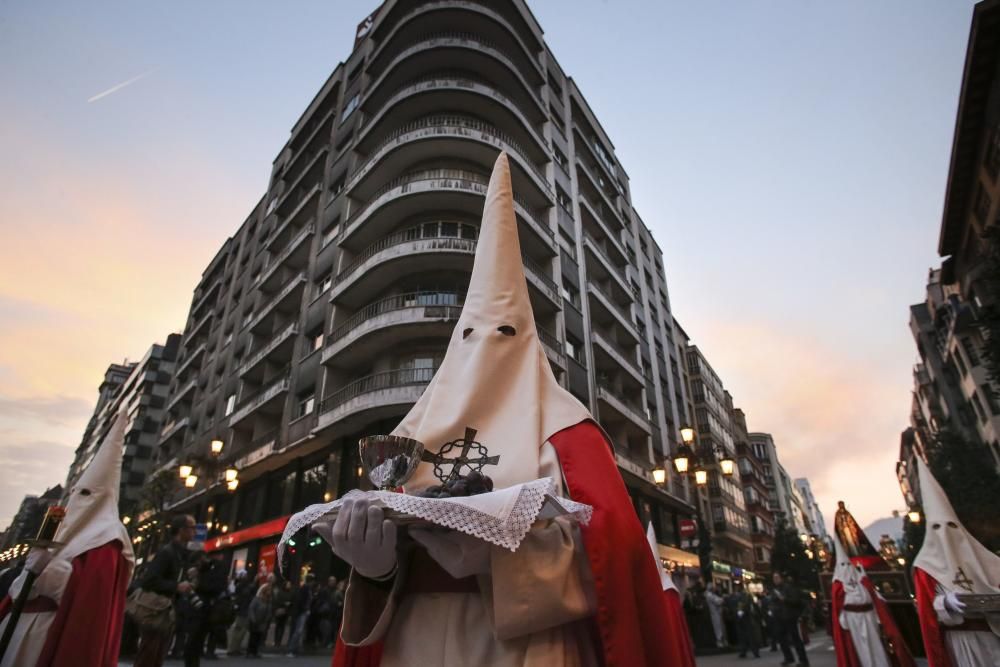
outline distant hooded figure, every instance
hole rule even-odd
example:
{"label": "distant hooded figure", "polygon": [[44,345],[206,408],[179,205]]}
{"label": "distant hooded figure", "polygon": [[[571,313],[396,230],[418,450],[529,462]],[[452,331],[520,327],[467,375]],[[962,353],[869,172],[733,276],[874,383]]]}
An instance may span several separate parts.
{"label": "distant hooded figure", "polygon": [[[611,445],[587,409],[556,381],[541,344],[529,299],[518,238],[508,157],[501,153],[495,164],[486,195],[474,266],[463,310],[440,366],[424,393],[393,433],[424,442],[428,454],[444,456],[441,448],[472,437],[490,463],[483,471],[500,489],[544,477],[552,477],[558,494],[594,507],[591,523],[581,527],[561,518],[535,522],[515,553],[455,531],[409,531],[422,548],[396,555],[396,527],[375,508],[360,504],[341,510],[337,523],[349,523],[350,531],[334,537],[334,550],[353,566],[345,601],[343,626],[333,665],[390,667],[400,665],[490,665],[504,667],[614,664],[632,667],[685,664],[684,638],[664,631],[667,603],[641,526],[616,466]],[[406,485],[407,493],[437,484],[432,463],[423,462]]]}
{"label": "distant hooded figure", "polygon": [[[833,615],[832,624],[838,667],[913,667],[915,663],[895,622],[886,604],[868,577],[863,566],[852,561],[841,541],[837,539],[835,545],[836,557],[831,594]],[[847,511],[841,502],[841,510]]]}
{"label": "distant hooded figure", "polygon": [[945,493],[924,462],[917,460],[920,495],[926,528],[923,544],[914,562],[914,576],[918,611],[929,667],[993,667],[1000,664],[1000,614],[994,613],[983,616],[967,615],[958,594],[1000,594],[1000,558],[976,540],[961,524]]}
{"label": "distant hooded figure", "polygon": [[[120,412],[92,460],[70,492],[65,518],[55,534],[55,541],[62,543],[34,583],[28,601],[3,660],[2,667],[117,667],[127,588],[134,564],[131,542],[119,517],[118,504],[126,416]],[[26,577],[23,573],[12,585],[8,595],[0,603],[0,634],[6,625],[13,600],[18,595]]]}

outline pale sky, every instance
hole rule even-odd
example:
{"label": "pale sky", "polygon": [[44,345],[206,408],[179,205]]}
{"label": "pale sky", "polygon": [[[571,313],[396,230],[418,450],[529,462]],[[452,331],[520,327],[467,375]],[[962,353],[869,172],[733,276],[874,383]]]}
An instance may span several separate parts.
{"label": "pale sky", "polygon": [[[748,0],[681,2],[538,0],[530,4],[564,70],[575,78],[613,142],[631,181],[632,200],[663,249],[673,311],[747,413],[750,430],[773,432],[782,462],[794,477],[808,476],[828,521],[842,498],[863,524],[903,506],[893,471],[900,431],[907,426],[915,348],[907,326],[908,305],[922,300],[927,269],[938,264],[936,249],[957,99],[973,3],[967,0],[813,2]],[[304,108],[352,44],[355,26],[378,2],[177,1],[165,3],[0,1],[0,359],[0,528],[6,525],[24,495],[63,481],[109,362],[140,358],[152,343],[181,328],[200,272],[265,191],[272,161]]]}

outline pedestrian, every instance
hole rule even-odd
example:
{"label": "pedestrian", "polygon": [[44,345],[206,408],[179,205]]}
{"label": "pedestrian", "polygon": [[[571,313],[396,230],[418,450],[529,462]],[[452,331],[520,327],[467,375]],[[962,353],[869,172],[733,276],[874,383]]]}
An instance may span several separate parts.
{"label": "pedestrian", "polygon": [[[186,544],[194,538],[195,520],[191,515],[179,515],[171,520],[169,527],[170,541],[157,552],[143,576],[140,586],[142,590],[154,593],[174,599],[177,594],[186,594],[192,590],[190,582],[180,580],[182,571],[186,563],[187,555]],[[134,667],[162,667],[172,635],[172,625],[166,631],[147,626],[140,628],[140,636]]]}
{"label": "pedestrian", "polygon": [[287,657],[296,657],[302,648],[305,636],[306,626],[310,611],[313,585],[315,578],[313,574],[307,574],[304,583],[298,586],[293,592],[292,603],[290,611],[291,627],[287,648]]}
{"label": "pedestrian", "polygon": [[347,580],[345,579],[336,583],[335,589],[333,595],[333,635],[331,640],[334,644],[339,635],[343,617],[344,605],[346,594]]}
{"label": "pedestrian", "polygon": [[248,621],[249,637],[247,653],[247,657],[260,658],[260,648],[271,620],[272,610],[272,584],[266,583],[259,588],[248,609]]}
{"label": "pedestrian", "polygon": [[226,585],[225,572],[220,561],[199,551],[196,558],[196,575],[194,579],[194,591],[188,598],[190,609],[190,619],[186,643],[184,647],[184,667],[199,667],[205,646],[206,638],[211,633],[213,612],[220,597],[224,594]]}
{"label": "pedestrian", "polygon": [[723,598],[717,594],[715,584],[709,584],[705,594],[706,603],[707,603],[712,625],[716,647],[723,648],[726,646],[725,633],[722,615],[722,609],[724,602]]}
{"label": "pedestrian", "polygon": [[794,648],[799,667],[808,667],[809,662],[800,633],[800,619],[806,607],[805,594],[795,583],[794,577],[790,574],[783,575],[776,571],[773,575],[776,595],[780,603],[780,615],[781,621],[779,641],[783,655],[782,665],[791,665],[796,663],[791,649]]}
{"label": "pedestrian", "polygon": [[[174,604],[175,618],[175,629],[173,643],[168,656],[172,659],[182,659],[187,636],[192,622],[192,610],[188,595],[178,595]],[[197,567],[189,567],[184,576],[184,580],[191,583],[194,587],[197,573]]]}
{"label": "pedestrian", "polygon": [[753,596],[745,590],[740,581],[736,582],[733,594],[737,634],[740,645],[739,658],[745,658],[749,649],[756,659],[760,657],[757,635],[757,625],[759,621],[759,607]]}
{"label": "pedestrian", "polygon": [[333,599],[333,592],[336,581],[335,577],[330,577],[325,584],[316,583],[310,609],[310,620],[313,627],[313,633],[311,638],[317,645],[325,647],[329,645],[329,639],[332,633]]}
{"label": "pedestrian", "polygon": [[242,655],[243,645],[247,635],[249,607],[256,593],[256,585],[245,569],[241,569],[237,571],[233,589],[233,598],[236,616],[229,630],[228,638],[227,655],[232,656]]}
{"label": "pedestrian", "polygon": [[767,594],[762,598],[761,605],[761,609],[766,641],[770,644],[770,651],[775,653],[778,649],[778,642],[780,638],[779,625],[780,627],[780,602],[777,598],[773,587],[769,587]]}
{"label": "pedestrian", "polygon": [[273,640],[273,646],[278,647],[282,646],[290,609],[292,602],[292,586],[290,581],[285,581],[273,587],[272,600],[274,629]]}

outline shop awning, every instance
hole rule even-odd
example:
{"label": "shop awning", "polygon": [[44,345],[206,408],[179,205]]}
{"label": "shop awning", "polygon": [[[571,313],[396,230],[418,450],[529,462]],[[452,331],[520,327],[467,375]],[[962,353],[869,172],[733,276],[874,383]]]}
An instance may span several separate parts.
{"label": "shop awning", "polygon": [[206,540],[204,547],[205,552],[215,551],[259,539],[270,537],[281,534],[291,515],[289,515],[228,534],[222,535]]}
{"label": "shop awning", "polygon": [[680,566],[697,568],[699,565],[699,559],[697,555],[677,548],[659,544],[657,544],[659,555],[662,559],[675,562]]}

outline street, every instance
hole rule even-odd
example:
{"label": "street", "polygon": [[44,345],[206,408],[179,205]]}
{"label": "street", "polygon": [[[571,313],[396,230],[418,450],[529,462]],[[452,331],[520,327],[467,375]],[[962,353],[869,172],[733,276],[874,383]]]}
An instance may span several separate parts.
{"label": "street", "polygon": [[[737,653],[730,653],[719,655],[697,657],[697,664],[712,667],[762,666],[773,667],[781,664],[781,651],[771,652],[768,646],[761,649],[761,659],[755,659],[750,655],[745,659],[739,658]],[[836,658],[831,639],[824,635],[813,636],[811,643],[806,647],[811,667],[834,667],[836,663]]]}
{"label": "street", "polygon": [[[301,667],[328,667],[331,663],[331,655],[306,655],[294,658],[287,657],[283,654],[265,651],[260,659],[252,659],[244,657],[229,657],[223,654],[215,660],[201,660],[202,667],[246,667],[260,665],[285,665]],[[164,667],[178,667],[183,665],[183,660],[167,659]],[[131,667],[132,660],[119,661],[119,667]]]}

